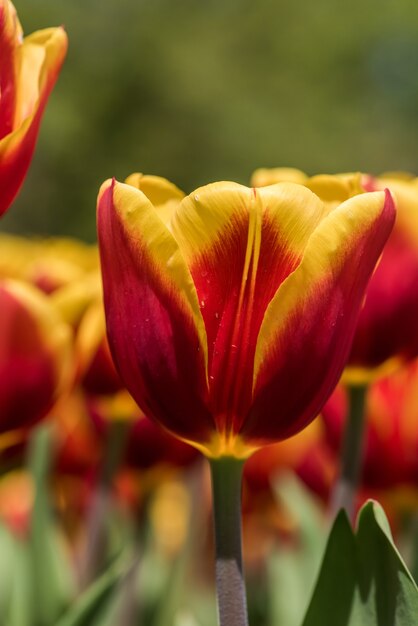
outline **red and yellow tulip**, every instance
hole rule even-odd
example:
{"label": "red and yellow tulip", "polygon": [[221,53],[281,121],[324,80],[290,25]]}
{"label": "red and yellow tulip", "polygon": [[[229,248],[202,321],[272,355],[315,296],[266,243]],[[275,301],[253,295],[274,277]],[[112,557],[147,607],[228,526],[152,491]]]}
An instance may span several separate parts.
{"label": "red and yellow tulip", "polygon": [[301,171],[278,168],[269,170],[257,170],[252,177],[252,184],[259,186],[285,180],[292,180],[299,176],[300,182],[316,193],[323,201],[332,205],[364,192],[389,189],[395,200],[397,211],[396,223],[369,284],[359,318],[344,378],[348,383],[364,384],[397,368],[404,362],[418,356],[418,254],[418,180],[397,173],[376,178],[359,174],[320,175],[309,177]]}
{"label": "red and yellow tulip", "polygon": [[317,414],[339,378],[349,350],[365,288],[394,222],[394,207],[389,193],[377,192],[358,195],[333,208],[302,185],[284,183],[253,190],[228,181],[202,187],[161,212],[143,192],[131,185],[108,181],[102,186],[98,201],[98,227],[109,341],[121,378],[144,412],[177,436],[195,445],[210,457],[233,456],[244,459],[261,445],[286,438],[303,429]]}
{"label": "red and yellow tulip", "polygon": [[[416,485],[418,477],[418,361],[415,360],[387,377],[381,378],[370,385],[367,391],[365,412],[366,418],[366,427],[362,487],[367,488],[386,488],[404,484]],[[326,430],[327,440],[334,451],[339,452],[348,411],[348,400],[344,387],[338,386],[322,410],[322,417]]]}
{"label": "red and yellow tulip", "polygon": [[28,427],[46,415],[62,393],[67,390],[71,380],[73,366],[70,329],[61,319],[45,295],[36,289],[22,282],[11,280],[2,280],[0,286],[0,433],[15,432]]}
{"label": "red and yellow tulip", "polygon": [[389,178],[369,179],[365,181],[365,186],[373,190],[389,188],[395,199],[397,210],[397,217],[395,225],[386,245],[380,261],[369,285],[359,320],[350,356],[347,376],[349,381],[359,382],[366,381],[394,370],[404,362],[418,357],[418,182]]}
{"label": "red and yellow tulip", "polygon": [[54,85],[66,53],[67,45],[67,36],[62,28],[51,28],[38,31],[23,39],[22,29],[14,7],[10,0],[0,0],[0,191],[0,216],[5,212],[18,192],[30,163],[37,137],[41,119],[49,96]]}

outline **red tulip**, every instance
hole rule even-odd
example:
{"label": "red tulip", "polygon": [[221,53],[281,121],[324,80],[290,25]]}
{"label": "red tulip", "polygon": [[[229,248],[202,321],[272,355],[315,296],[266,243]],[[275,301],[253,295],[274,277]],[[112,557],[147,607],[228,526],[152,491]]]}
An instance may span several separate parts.
{"label": "red tulip", "polygon": [[394,207],[390,195],[379,192],[359,195],[335,207],[329,207],[305,186],[285,183],[253,190],[234,183],[223,182],[202,187],[161,213],[143,192],[129,185],[106,181],[98,198],[98,228],[109,340],[115,363],[125,384],[144,412],[177,436],[195,445],[210,457],[230,456],[244,458],[261,445],[287,438],[304,428],[317,414],[339,378],[346,359],[367,283],[394,222]]}
{"label": "red tulip", "polygon": [[22,183],[31,160],[35,145],[43,112],[62,65],[67,50],[67,38],[63,28],[51,28],[39,31],[23,39],[22,30],[13,5],[9,0],[0,0],[0,179],[0,216],[6,211],[16,195]]}
{"label": "red tulip", "polygon": [[72,373],[71,334],[69,328],[61,319],[45,295],[27,284],[9,280],[0,281],[0,433],[26,428],[38,421],[47,414],[59,397],[69,386]]}

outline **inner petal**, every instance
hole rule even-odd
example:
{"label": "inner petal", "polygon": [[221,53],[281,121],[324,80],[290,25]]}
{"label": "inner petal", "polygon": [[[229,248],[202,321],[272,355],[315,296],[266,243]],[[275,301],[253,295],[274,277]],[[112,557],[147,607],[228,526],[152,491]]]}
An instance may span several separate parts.
{"label": "inner petal", "polygon": [[[256,341],[266,308],[282,282],[299,264],[307,241],[313,229],[322,218],[324,206],[310,191],[299,185],[279,185],[263,190],[249,189],[236,185],[223,183],[200,189],[181,204],[172,225],[173,230],[188,264],[195,284],[206,328],[208,344],[208,365],[211,411],[215,417],[218,430],[228,436],[238,431],[252,399],[252,382]],[[300,221],[301,211],[305,219]],[[305,202],[301,203],[300,192]]]}

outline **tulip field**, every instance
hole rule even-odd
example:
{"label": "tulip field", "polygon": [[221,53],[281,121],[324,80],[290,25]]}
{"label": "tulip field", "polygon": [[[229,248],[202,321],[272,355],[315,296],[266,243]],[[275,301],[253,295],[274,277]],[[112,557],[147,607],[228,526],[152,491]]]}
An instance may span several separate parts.
{"label": "tulip field", "polygon": [[[144,173],[141,164],[120,174],[123,155],[88,193],[96,199],[97,239],[47,233],[26,234],[31,226],[7,231],[8,220],[24,201],[28,212],[44,201],[46,213],[57,211],[52,180],[36,185],[29,172],[42,167],[42,127],[49,114],[66,119],[53,96],[65,79],[67,50],[71,64],[71,27],[46,27],[26,35],[12,0],[0,0],[0,216],[6,227],[0,230],[0,626],[418,626],[418,177],[396,169],[378,174],[362,170],[361,162],[346,172],[309,174],[286,164],[255,168],[244,183],[210,178],[183,191],[183,182],[167,180],[163,169]],[[67,189],[62,185],[63,208],[82,180],[73,179]],[[138,97],[133,81],[127,99]],[[117,142],[109,142],[109,153],[117,152]],[[143,6],[145,21],[154,10]],[[108,126],[119,123],[109,113]],[[81,210],[93,214],[95,203]]]}

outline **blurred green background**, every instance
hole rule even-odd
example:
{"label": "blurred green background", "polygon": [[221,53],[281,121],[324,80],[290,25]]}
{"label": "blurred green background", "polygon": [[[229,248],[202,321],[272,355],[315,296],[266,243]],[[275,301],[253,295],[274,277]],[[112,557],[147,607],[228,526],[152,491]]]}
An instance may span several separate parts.
{"label": "blurred green background", "polygon": [[301,0],[63,0],[16,0],[15,4],[26,34],[42,27],[64,24],[71,40],[68,57],[45,116],[33,164],[19,198],[2,223],[3,231],[66,234],[95,240],[95,200],[100,183],[111,175],[123,180],[132,170],[167,176],[187,191],[212,180],[231,179],[246,183],[252,171],[259,166],[296,166],[310,173],[362,170],[376,173],[396,169],[418,171],[418,3],[414,0],[398,0],[386,3],[376,0],[353,0],[348,3]]}

